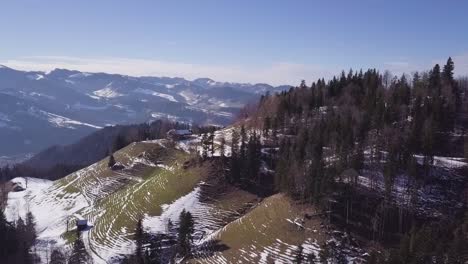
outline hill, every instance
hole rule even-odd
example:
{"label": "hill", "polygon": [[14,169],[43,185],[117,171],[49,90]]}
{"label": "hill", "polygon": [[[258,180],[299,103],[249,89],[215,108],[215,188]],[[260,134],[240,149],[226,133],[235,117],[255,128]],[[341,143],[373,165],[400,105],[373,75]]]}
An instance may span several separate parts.
{"label": "hill", "polygon": [[74,228],[74,215],[78,214],[92,222],[94,226],[84,238],[89,251],[97,261],[127,253],[120,250],[131,245],[131,231],[134,227],[138,217],[159,215],[162,211],[161,205],[169,204],[178,198],[191,192],[202,178],[200,167],[185,171],[181,166],[190,156],[182,151],[166,148],[163,142],[134,143],[115,153],[115,158],[124,168],[120,170],[111,170],[107,165],[107,158],[55,182],[44,180],[29,179],[25,191],[17,193],[10,193],[8,205],[5,210],[8,220],[14,220],[19,215],[25,217],[25,202],[36,217],[39,245],[48,246],[47,241],[59,246],[67,245],[73,241],[74,232],[68,231]]}

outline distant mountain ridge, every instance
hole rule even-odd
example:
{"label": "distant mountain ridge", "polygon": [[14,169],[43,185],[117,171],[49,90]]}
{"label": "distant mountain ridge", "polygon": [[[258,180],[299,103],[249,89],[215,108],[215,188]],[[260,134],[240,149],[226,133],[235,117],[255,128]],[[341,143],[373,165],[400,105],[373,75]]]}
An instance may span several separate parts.
{"label": "distant mountain ridge", "polygon": [[80,72],[75,70],[58,69],[48,72],[16,70],[0,65],[0,146],[0,155],[8,156],[29,153],[34,153],[52,145],[70,143],[100,128],[110,125],[139,123],[159,119],[191,123],[225,125],[230,123],[241,108],[249,102],[257,100],[260,95],[268,91],[272,93],[288,89],[290,86],[279,86],[275,87],[265,84],[250,84],[218,82],[208,78],[200,78],[192,81],[176,77],[135,77],[117,74]]}

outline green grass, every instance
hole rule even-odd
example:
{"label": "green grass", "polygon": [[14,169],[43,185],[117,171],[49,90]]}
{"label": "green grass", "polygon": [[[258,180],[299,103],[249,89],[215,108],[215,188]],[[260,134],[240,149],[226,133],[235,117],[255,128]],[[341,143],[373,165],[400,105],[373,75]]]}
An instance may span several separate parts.
{"label": "green grass", "polygon": [[67,244],[72,244],[77,238],[77,232],[75,228],[74,230],[70,230],[67,232],[63,233],[61,237],[65,240]]}
{"label": "green grass", "polygon": [[169,204],[184,195],[192,191],[201,178],[200,174],[196,173],[196,170],[186,171],[180,168],[175,168],[173,172],[159,168],[155,170],[141,182],[128,186],[108,196],[96,204],[94,214],[99,215],[96,219],[95,224],[95,228],[91,231],[95,234],[99,234],[96,239],[100,243],[107,239],[104,233],[109,233],[120,236],[125,235],[125,230],[134,230],[137,220],[146,214],[150,216],[156,216],[161,214],[161,205],[165,204]]}
{"label": "green grass", "polygon": [[[108,158],[106,158],[90,166],[72,174],[54,183],[53,190],[60,190],[55,193],[55,199],[60,199],[72,196],[83,195],[92,206],[85,208],[77,213],[89,219],[94,226],[89,232],[90,246],[97,248],[110,247],[114,244],[130,240],[138,219],[146,215],[155,216],[162,214],[161,205],[171,203],[192,191],[204,176],[204,168],[195,166],[187,169],[183,169],[184,162],[194,156],[173,148],[165,148],[155,143],[136,143],[128,146],[114,154],[115,159],[126,166],[131,166],[133,158],[145,156],[155,163],[161,163],[171,168],[169,169],[139,164],[132,169],[117,171],[113,171],[107,167]],[[67,243],[72,243],[76,237],[75,231],[69,231],[61,235]]]}
{"label": "green grass", "polygon": [[224,263],[237,263],[240,261],[244,262],[257,263],[261,259],[260,252],[269,252],[267,263],[273,262],[277,258],[283,257],[290,258],[293,251],[291,246],[296,246],[311,238],[316,239],[320,244],[324,239],[324,235],[321,231],[316,233],[312,231],[315,229],[320,229],[320,221],[316,219],[306,222],[306,229],[301,229],[286,220],[287,219],[293,220],[297,217],[302,217],[303,214],[299,206],[282,194],[277,194],[262,201],[259,205],[242,217],[230,223],[217,234],[214,239],[219,240],[219,244],[227,246],[227,250],[218,252],[212,257],[196,259],[191,262],[196,263],[214,263],[218,262],[222,259]]}

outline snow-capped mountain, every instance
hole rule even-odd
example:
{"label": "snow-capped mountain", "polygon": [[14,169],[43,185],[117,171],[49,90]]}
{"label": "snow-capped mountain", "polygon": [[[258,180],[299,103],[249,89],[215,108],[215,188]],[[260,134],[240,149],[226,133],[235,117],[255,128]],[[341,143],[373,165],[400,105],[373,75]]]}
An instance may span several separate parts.
{"label": "snow-capped mountain", "polygon": [[136,77],[103,73],[88,73],[63,69],[56,69],[50,72],[24,72],[1,66],[0,71],[0,145],[0,155],[14,155],[35,152],[54,144],[67,144],[101,127],[116,124],[138,123],[162,118],[183,122],[224,125],[230,123],[241,107],[268,91],[273,92],[289,88],[289,86],[274,87],[264,84],[246,84],[219,82],[206,78],[202,78],[191,81],[181,78],[157,77]]}

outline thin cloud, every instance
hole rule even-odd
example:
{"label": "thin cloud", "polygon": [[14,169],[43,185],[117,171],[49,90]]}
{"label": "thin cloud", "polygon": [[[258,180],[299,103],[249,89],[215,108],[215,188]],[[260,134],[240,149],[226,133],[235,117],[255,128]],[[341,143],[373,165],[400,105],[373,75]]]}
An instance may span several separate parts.
{"label": "thin cloud", "polygon": [[226,65],[209,65],[174,62],[154,60],[122,58],[84,58],[60,56],[33,56],[7,60],[0,63],[15,69],[31,71],[48,71],[58,68],[70,69],[88,72],[102,72],[122,74],[134,76],[160,76],[183,77],[191,80],[202,77],[208,77],[219,81],[261,83],[266,83],[274,85],[289,84],[297,84],[303,79],[310,80],[331,75],[331,72],[316,66],[281,62],[257,68]]}
{"label": "thin cloud", "polygon": [[[135,76],[158,76],[181,77],[191,80],[202,77],[207,77],[219,81],[250,83],[266,83],[274,85],[297,85],[301,80],[305,80],[309,83],[320,78],[328,79],[341,73],[342,69],[349,69],[345,66],[329,68],[318,65],[305,64],[286,62],[279,62],[263,66],[214,65],[198,64],[157,60],[122,58],[85,58],[61,56],[33,56],[31,57],[24,57],[2,61],[0,63],[9,67],[21,70],[48,71],[59,68],[89,72],[99,72],[114,73]],[[436,63],[444,65],[447,59],[440,59],[424,63],[406,60],[397,60],[386,62],[376,68],[382,70],[389,70],[394,74],[398,76],[404,73],[409,74],[416,71],[428,70]],[[468,75],[468,53],[452,56],[455,63],[455,72],[456,76]]]}

